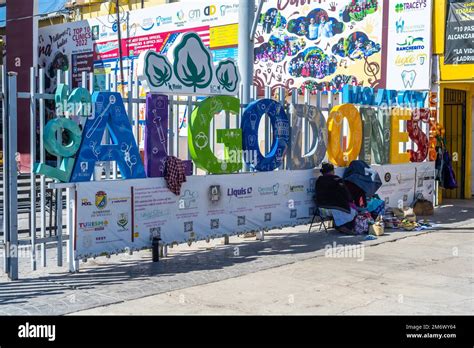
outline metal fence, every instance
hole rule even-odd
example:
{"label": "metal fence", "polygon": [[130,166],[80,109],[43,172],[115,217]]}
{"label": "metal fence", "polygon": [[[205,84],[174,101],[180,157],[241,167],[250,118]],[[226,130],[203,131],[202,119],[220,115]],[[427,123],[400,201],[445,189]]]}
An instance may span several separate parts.
{"label": "metal fence", "polygon": [[[44,69],[30,68],[30,91],[16,91],[16,74],[7,74],[3,66],[0,99],[2,106],[2,148],[4,156],[1,183],[3,189],[2,202],[3,229],[0,241],[3,250],[4,268],[11,279],[18,279],[18,257],[9,252],[20,246],[28,249],[31,260],[31,269],[36,270],[39,264],[42,268],[47,266],[47,249],[55,249],[57,266],[62,266],[64,253],[63,246],[67,247],[66,257],[71,271],[78,268],[73,259],[73,214],[72,199],[74,195],[74,185],[54,185],[50,179],[30,173],[18,175],[16,162],[17,124],[16,106],[19,99],[29,99],[31,128],[30,137],[31,169],[37,161],[44,163],[49,157],[45,151],[43,137],[46,120],[45,103],[49,100],[54,100],[54,94],[46,92],[46,73]],[[180,117],[189,117],[192,110],[202,98],[195,96],[171,96],[169,106],[168,153],[185,160],[190,159],[186,135],[180,136]],[[146,102],[145,95],[141,93],[137,77],[130,70],[128,76],[129,83],[118,83],[116,72],[105,75],[105,84],[112,91],[121,91],[137,143],[142,141],[142,130],[145,124],[144,117],[140,117],[140,110]],[[318,107],[327,116],[332,107],[340,102],[340,94],[330,92],[299,96],[296,90],[286,90],[282,88],[271,90],[268,86],[261,97],[273,98],[282,103],[302,103]],[[217,146],[215,139],[215,130],[221,128],[239,128],[242,114],[247,105],[241,105],[240,115],[231,118],[229,114],[217,115],[211,124],[211,143],[215,151]],[[260,127],[261,151],[270,151],[272,131],[269,119],[266,116]],[[117,179],[120,175],[115,163],[104,163],[102,180]],[[312,140],[309,123],[306,119],[303,125],[303,151],[307,152]],[[72,71],[57,71],[56,84],[63,83],[72,88]],[[82,72],[81,86],[94,93],[94,74]],[[251,90],[251,101],[258,99],[257,90],[255,86]],[[194,175],[207,174],[195,168]],[[288,169],[287,160],[280,169]],[[348,129],[346,124],[342,132],[347,134]],[[105,142],[110,142],[110,138],[106,133]],[[59,165],[61,158],[56,158],[55,162]],[[250,170],[243,165],[242,172]]]}

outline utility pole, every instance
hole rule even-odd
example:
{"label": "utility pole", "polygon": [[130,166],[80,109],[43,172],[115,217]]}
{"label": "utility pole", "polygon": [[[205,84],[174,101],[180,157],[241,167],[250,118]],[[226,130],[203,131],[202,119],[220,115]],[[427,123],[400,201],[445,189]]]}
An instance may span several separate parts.
{"label": "utility pole", "polygon": [[123,62],[123,58],[122,45],[121,46],[122,40],[121,30],[120,11],[119,0],[115,0],[116,4],[117,27],[118,38],[119,58],[120,74],[122,86],[123,86],[124,82]]}
{"label": "utility pole", "polygon": [[239,68],[242,80],[242,104],[248,104],[250,101],[250,93],[253,82],[254,49],[254,44],[250,37],[255,14],[255,0],[240,0],[239,7],[239,31],[238,50]]}

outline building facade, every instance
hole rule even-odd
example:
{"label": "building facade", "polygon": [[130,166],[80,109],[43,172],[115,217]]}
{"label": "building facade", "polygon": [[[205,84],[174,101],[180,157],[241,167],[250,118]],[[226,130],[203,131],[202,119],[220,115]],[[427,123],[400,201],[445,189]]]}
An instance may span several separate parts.
{"label": "building facade", "polygon": [[[472,19],[474,7],[471,1],[434,0],[433,52],[438,63],[438,71],[434,75],[439,88],[439,115],[441,124],[445,126],[447,146],[453,157],[453,166],[459,186],[457,190],[447,191],[442,194],[447,198],[470,199],[474,194],[474,166],[473,149],[474,127],[474,64],[445,62],[448,36],[447,28],[449,9],[452,4],[456,3],[461,6],[460,11],[467,11]],[[469,49],[469,47],[458,47],[458,49]],[[470,35],[474,35],[473,30]]]}

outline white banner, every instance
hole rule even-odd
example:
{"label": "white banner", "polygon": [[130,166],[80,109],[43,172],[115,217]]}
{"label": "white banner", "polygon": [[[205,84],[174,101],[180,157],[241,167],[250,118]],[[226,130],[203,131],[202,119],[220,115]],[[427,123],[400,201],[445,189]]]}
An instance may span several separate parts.
{"label": "white banner", "polygon": [[431,40],[432,30],[432,0],[403,0],[390,2],[389,9],[388,42],[387,67],[387,81],[386,85],[387,89],[400,90],[430,90],[431,84],[431,48],[432,44]]}
{"label": "white banner", "polygon": [[[163,178],[157,178],[138,180],[89,182],[76,184],[77,193],[76,210],[76,257],[80,258],[107,253],[121,252],[127,248],[140,249],[151,246],[152,235],[159,235],[164,243],[195,241],[246,232],[308,223],[313,215],[314,209],[313,198],[316,179],[319,174],[319,170],[302,170],[300,171],[279,171],[263,173],[199,176],[188,177],[181,189],[181,194],[177,196],[170,192]],[[383,184],[377,193],[390,207],[398,207],[401,201],[405,207],[410,205],[415,197],[415,190],[422,192],[426,199],[433,200],[434,175],[434,163],[412,163],[404,165],[371,166],[380,174]],[[343,168],[338,168],[338,174],[342,175]]]}
{"label": "white banner", "polygon": [[313,198],[315,183],[315,173],[312,169],[303,171],[277,171],[269,173],[261,173],[188,177],[181,189],[181,195],[177,196],[170,192],[163,178],[138,180],[80,183],[76,185],[77,191],[76,252],[81,257],[118,252],[126,248],[137,249],[151,246],[151,236],[158,234],[165,243],[192,241],[262,229],[307,223],[313,215]]}

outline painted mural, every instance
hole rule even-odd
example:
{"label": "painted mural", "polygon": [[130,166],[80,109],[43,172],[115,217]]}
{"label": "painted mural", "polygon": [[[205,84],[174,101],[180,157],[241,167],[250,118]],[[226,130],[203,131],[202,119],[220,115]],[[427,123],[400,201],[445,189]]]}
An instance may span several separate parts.
{"label": "painted mural", "polygon": [[381,78],[382,17],[383,0],[357,0],[305,2],[302,6],[300,2],[279,0],[266,2],[260,17],[256,35],[254,83],[262,90],[264,86],[292,88],[297,88],[301,94],[307,90],[311,93],[341,90],[344,85],[363,86],[377,88]]}

